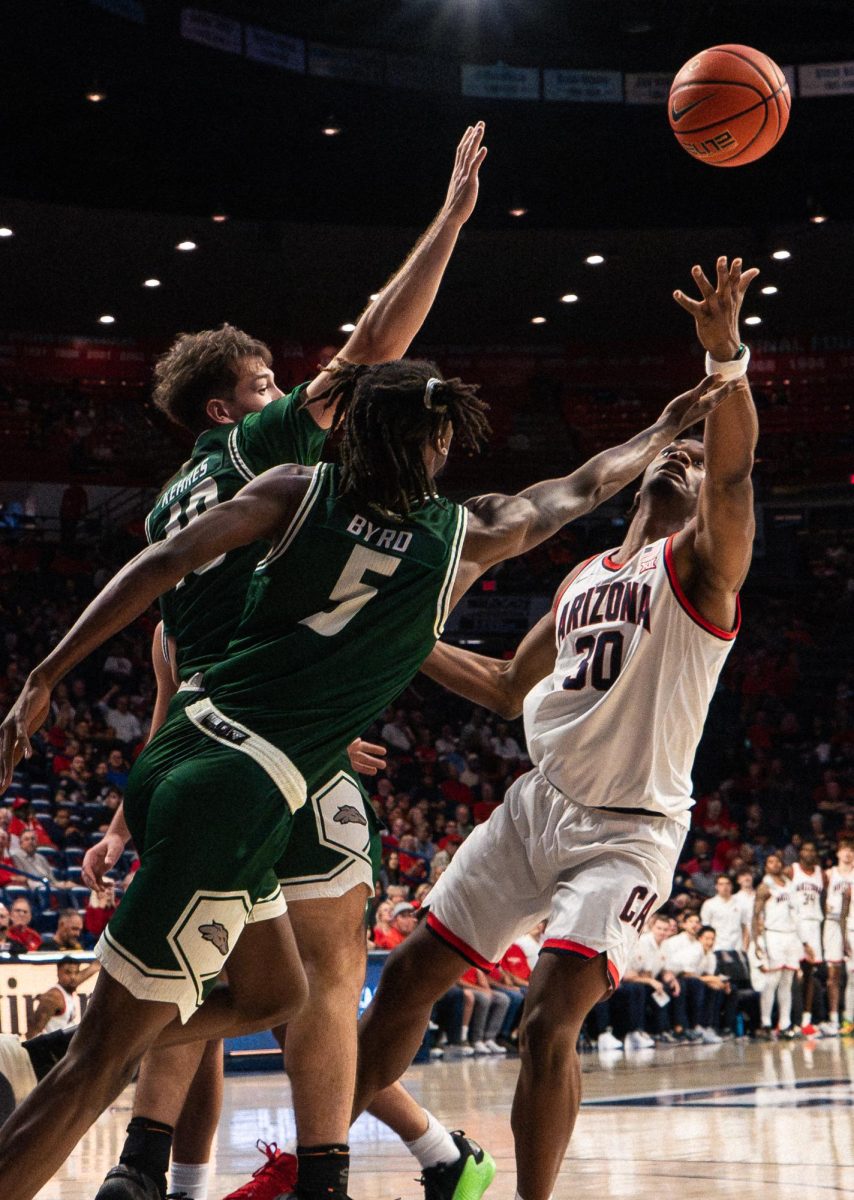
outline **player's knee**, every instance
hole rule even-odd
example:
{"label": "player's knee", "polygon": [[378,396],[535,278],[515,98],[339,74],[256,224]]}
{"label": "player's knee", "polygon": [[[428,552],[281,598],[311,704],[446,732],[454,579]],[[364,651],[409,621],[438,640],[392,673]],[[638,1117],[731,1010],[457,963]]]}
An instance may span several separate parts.
{"label": "player's knee", "polygon": [[238,1003],[241,1019],[259,1030],[265,1030],[291,1021],[298,1015],[308,1000],[309,989],[305,972],[301,969],[288,974],[287,978],[278,982],[265,991],[254,990],[249,993],[241,993]]}
{"label": "player's knee", "polygon": [[536,1004],[528,1013],[520,1034],[520,1054],[528,1060],[537,1072],[563,1073],[575,1057],[577,1038],[584,1015],[563,1012],[559,1015],[544,1004]]}

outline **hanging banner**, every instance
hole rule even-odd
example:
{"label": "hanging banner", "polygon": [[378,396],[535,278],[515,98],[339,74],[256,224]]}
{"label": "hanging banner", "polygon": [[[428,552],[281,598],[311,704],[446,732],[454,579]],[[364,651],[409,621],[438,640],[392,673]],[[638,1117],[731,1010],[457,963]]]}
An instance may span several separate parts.
{"label": "hanging banner", "polygon": [[637,105],[666,103],[673,77],[669,74],[657,72],[644,72],[640,73],[627,73],[625,77],[625,99],[627,104]]}
{"label": "hanging banner", "polygon": [[184,8],[181,13],[180,33],[183,38],[196,42],[221,51],[237,54],[242,54],[242,27],[239,21],[224,17],[202,10],[191,8]]}
{"label": "hanging banner", "polygon": [[439,92],[450,94],[459,94],[459,76],[456,65],[452,61],[429,58],[417,55],[388,54],[385,59],[385,81],[387,86],[395,88]]}
{"label": "hanging banner", "polygon": [[540,99],[540,73],[538,68],[511,67],[501,63],[491,66],[461,65],[461,89],[464,96],[493,99],[513,99],[536,100]]}
{"label": "hanging banner", "polygon": [[545,101],[621,103],[623,97],[621,73],[617,71],[593,70],[545,69],[543,73],[543,93]]}
{"label": "hanging banner", "polygon": [[811,97],[854,93],[854,62],[801,65],[798,69],[799,94],[803,97]]}
{"label": "hanging banner", "polygon": [[317,76],[343,79],[358,83],[382,85],[384,77],[384,55],[379,51],[343,49],[316,43],[311,43],[308,48],[308,73]]}
{"label": "hanging banner", "polygon": [[89,0],[90,5],[102,9],[115,15],[120,16],[139,24],[144,24],[146,19],[145,10],[139,0]]}
{"label": "hanging banner", "polygon": [[269,30],[253,25],[246,25],[245,30],[245,56],[250,59],[268,64],[284,70],[300,73],[306,73],[306,45],[303,39],[281,35]]}

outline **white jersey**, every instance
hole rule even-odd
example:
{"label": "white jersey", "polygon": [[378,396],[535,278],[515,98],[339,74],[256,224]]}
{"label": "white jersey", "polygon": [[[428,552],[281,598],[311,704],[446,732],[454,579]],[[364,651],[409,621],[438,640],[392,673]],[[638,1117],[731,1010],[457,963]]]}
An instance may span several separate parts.
{"label": "white jersey", "polygon": [[816,865],[811,872],[806,872],[799,863],[795,862],[792,867],[792,881],[798,921],[821,921],[823,915],[821,905],[821,899],[824,889],[824,876],[821,867]]}
{"label": "white jersey", "polygon": [[[844,898],[854,883],[854,871],[844,874],[837,865],[829,869],[828,875],[826,903],[826,918],[837,922],[841,920],[842,910]],[[849,905],[848,923],[849,927],[854,925],[854,905]]]}
{"label": "white jersey", "polygon": [[665,968],[665,958],[663,950],[650,931],[641,935],[634,953],[630,961],[630,968],[638,973],[649,974],[656,978]]}
{"label": "white jersey", "polygon": [[727,902],[717,895],[704,902],[700,911],[701,920],[704,925],[709,925],[715,929],[716,935],[715,947],[719,950],[741,950],[743,946],[742,928],[746,923],[743,917],[743,909],[733,894]]}
{"label": "white jersey", "polygon": [[755,909],[755,901],[756,895],[755,891],[748,892],[740,890],[735,893],[733,898],[739,906],[741,916],[742,924],[747,926],[749,930],[752,930],[752,925]]}
{"label": "white jersey", "polygon": [[55,1031],[68,1029],[79,1025],[81,1020],[81,1005],[79,996],[75,993],[71,993],[57,984],[52,990],[59,992],[63,998],[64,1004],[63,1011],[50,1018],[43,1032],[50,1033]]}
{"label": "white jersey", "polygon": [[635,808],[671,817],[687,827],[692,800],[691,768],[717,680],[738,630],[719,630],[699,614],[684,594],[674,571],[671,536],[641,548],[627,563],[616,563],[608,553],[585,562],[555,604],[557,655],[554,672],[530,691],[524,702],[524,723],[530,758],[553,787],[581,806]]}
{"label": "white jersey", "polygon": [[769,932],[787,933],[796,933],[795,917],[796,916],[794,886],[792,881],[787,880],[785,885],[779,885],[772,876],[766,875],[762,880],[770,892],[770,896],[766,899],[763,918],[765,930]]}

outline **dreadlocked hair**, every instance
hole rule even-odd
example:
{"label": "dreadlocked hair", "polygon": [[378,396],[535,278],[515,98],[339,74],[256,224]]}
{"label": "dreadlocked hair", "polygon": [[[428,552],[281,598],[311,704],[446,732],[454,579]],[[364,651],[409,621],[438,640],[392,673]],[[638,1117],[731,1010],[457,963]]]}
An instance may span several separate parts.
{"label": "dreadlocked hair", "polygon": [[460,445],[471,453],[477,452],[490,431],[487,415],[488,403],[478,395],[478,385],[464,383],[458,378],[444,380],[435,362],[403,359],[369,366],[340,362],[331,367],[332,382],[326,396],[326,406],[337,405],[332,428],[342,427],[342,492],[358,501],[379,507],[387,514],[403,517],[428,497],[436,496],[436,487],[424,464],[424,446],[436,440],[449,426]]}

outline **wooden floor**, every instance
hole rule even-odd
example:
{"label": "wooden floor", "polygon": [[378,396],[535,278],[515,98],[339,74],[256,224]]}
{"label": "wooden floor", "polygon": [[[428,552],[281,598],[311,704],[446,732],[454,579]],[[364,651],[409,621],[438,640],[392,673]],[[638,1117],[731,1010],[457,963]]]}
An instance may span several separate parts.
{"label": "wooden floor", "polygon": [[[585,1102],[555,1194],[556,1200],[648,1195],[651,1200],[766,1199],[775,1185],[804,1187],[812,1194],[854,1196],[854,1039],[768,1045],[740,1044],[584,1056]],[[515,1181],[509,1115],[518,1062],[490,1058],[439,1062],[413,1068],[405,1079],[413,1094],[451,1128],[463,1128],[492,1151],[499,1172],[487,1196],[494,1200],[513,1200]],[[258,1167],[257,1137],[292,1150],[295,1136],[285,1077],[269,1073],[228,1078],[210,1199],[219,1200]],[[355,1200],[421,1200],[416,1163],[388,1129],[366,1116],[352,1129],[351,1193]],[[39,1193],[39,1200],[91,1200],[105,1171],[117,1160],[133,1096],[129,1090],[89,1133],[59,1175]]]}

